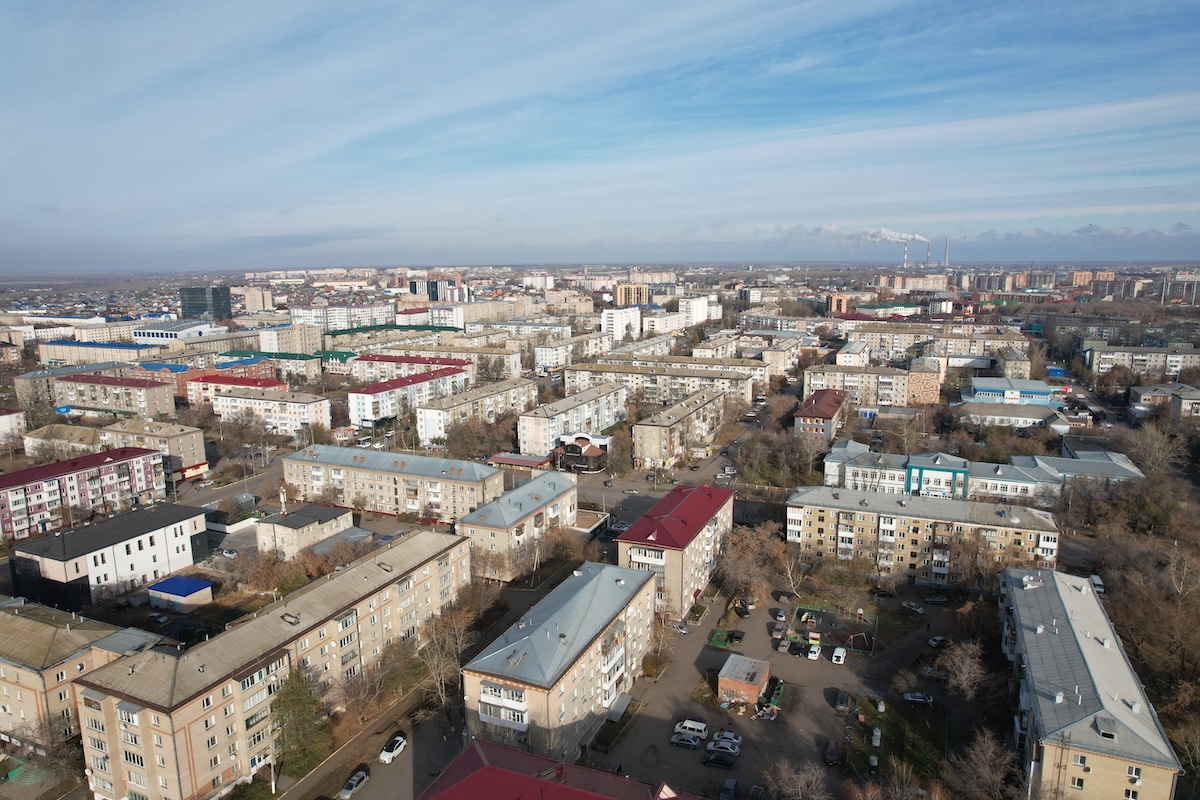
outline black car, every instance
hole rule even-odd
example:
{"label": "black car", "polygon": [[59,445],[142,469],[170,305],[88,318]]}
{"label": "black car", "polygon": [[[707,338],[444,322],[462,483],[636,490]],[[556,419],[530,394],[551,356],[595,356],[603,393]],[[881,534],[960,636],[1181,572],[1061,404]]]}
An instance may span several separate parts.
{"label": "black car", "polygon": [[832,766],[837,765],[840,761],[840,749],[837,740],[831,737],[824,752],[824,760],[827,765]]}
{"label": "black car", "polygon": [[949,598],[944,595],[932,595],[925,598],[925,603],[931,605],[947,605],[949,602]]}
{"label": "black car", "polygon": [[726,753],[716,752],[705,756],[702,760],[703,765],[730,770],[736,768],[736,758]]}
{"label": "black car", "polygon": [[874,587],[870,590],[870,594],[876,597],[883,598],[895,598],[895,593],[888,589],[880,587]]}
{"label": "black car", "polygon": [[700,467],[700,466],[696,465],[692,465],[688,467],[690,471],[699,471]]}
{"label": "black car", "polygon": [[730,631],[729,638],[730,644],[739,644],[743,642],[745,635],[743,631],[738,630]]}
{"label": "black car", "polygon": [[744,619],[750,617],[750,611],[743,606],[739,605],[734,608],[735,614],[740,618]]}

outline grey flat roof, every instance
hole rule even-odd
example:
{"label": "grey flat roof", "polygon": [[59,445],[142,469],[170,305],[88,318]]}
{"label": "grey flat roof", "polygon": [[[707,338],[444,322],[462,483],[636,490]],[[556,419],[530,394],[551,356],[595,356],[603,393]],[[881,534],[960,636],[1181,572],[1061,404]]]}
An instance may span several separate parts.
{"label": "grey flat roof", "polygon": [[[170,710],[228,680],[233,673],[260,660],[322,625],[390,583],[400,582],[415,568],[463,542],[466,538],[421,530],[374,552],[327,579],[315,581],[257,612],[256,616],[184,651],[147,650],[117,660],[76,679],[78,683],[162,710]],[[284,613],[300,618],[294,625],[283,619]]]}
{"label": "grey flat roof", "polygon": [[[1177,769],[1181,767],[1102,604],[1085,578],[1050,571],[1008,569],[1004,574],[1008,602],[1012,609],[1011,625],[1016,634],[1028,685],[1032,687],[1032,698],[1022,691],[1021,703],[1034,711],[1038,735],[1044,739],[1068,744],[1072,748]],[[1101,727],[1116,735],[1114,739],[1100,736]]]}
{"label": "grey flat roof", "polygon": [[523,378],[517,378],[487,384],[462,392],[422,403],[420,407],[444,410],[471,403],[484,398],[527,386],[536,386],[536,381]]}
{"label": "grey flat roof", "polygon": [[119,631],[116,626],[92,620],[67,612],[28,602],[21,598],[12,598],[0,605],[0,661],[39,671],[58,663],[87,647]]}
{"label": "grey flat roof", "polygon": [[986,390],[990,391],[1005,390],[1030,391],[1030,392],[1047,393],[1051,392],[1051,387],[1043,381],[997,377],[978,377],[972,379],[971,383],[974,391]]}
{"label": "grey flat roof", "polygon": [[285,514],[275,514],[259,521],[258,524],[274,524],[296,529],[302,528],[314,523],[324,523],[352,513],[349,509],[329,507],[321,505],[309,504],[296,509]]}
{"label": "grey flat roof", "polygon": [[790,506],[812,505],[848,511],[890,514],[894,515],[1008,528],[1057,532],[1058,528],[1051,514],[1037,509],[1009,504],[919,496],[906,496],[822,486],[798,487],[786,502]]}
{"label": "grey flat roof", "polygon": [[586,561],[577,571],[530,609],[522,619],[489,644],[462,669],[544,688],[552,687],[598,635],[604,631],[647,581],[653,580],[653,573]]}
{"label": "grey flat roof", "polygon": [[158,504],[150,507],[138,509],[98,522],[15,544],[13,551],[61,561],[65,561],[81,557],[110,546],[199,516],[203,518],[206,513],[204,509],[176,504]]}
{"label": "grey flat roof", "polygon": [[403,453],[387,453],[357,448],[345,448],[327,445],[314,445],[286,456],[284,460],[318,465],[370,470],[468,482],[481,482],[502,472],[500,470],[474,461],[448,459]]}

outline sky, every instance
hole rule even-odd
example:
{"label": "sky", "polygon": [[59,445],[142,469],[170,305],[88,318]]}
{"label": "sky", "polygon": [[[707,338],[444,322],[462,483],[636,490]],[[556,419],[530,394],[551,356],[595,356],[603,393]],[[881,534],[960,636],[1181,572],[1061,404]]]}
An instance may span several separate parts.
{"label": "sky", "polygon": [[[271,2],[71,2],[8,0],[0,5],[0,272],[282,268],[286,267],[724,261],[900,261],[904,237],[925,237],[938,260],[949,237],[951,262],[1200,261],[1200,5],[1190,0],[1080,2],[847,0],[554,3]],[[910,258],[925,258],[926,244],[910,243]]]}

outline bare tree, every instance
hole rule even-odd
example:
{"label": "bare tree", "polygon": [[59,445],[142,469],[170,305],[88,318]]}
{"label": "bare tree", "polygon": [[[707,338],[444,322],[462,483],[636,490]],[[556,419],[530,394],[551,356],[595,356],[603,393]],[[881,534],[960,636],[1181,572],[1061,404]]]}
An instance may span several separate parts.
{"label": "bare tree", "polygon": [[762,773],[763,782],[771,796],[780,800],[832,800],[833,796],[828,787],[824,771],[814,761],[797,764],[785,759],[780,759],[772,762]]}
{"label": "bare tree", "polygon": [[939,671],[946,675],[949,688],[959,694],[968,702],[973,701],[987,676],[987,671],[982,659],[982,645],[977,639],[951,643],[937,659],[936,666]]}
{"label": "bare tree", "polygon": [[891,688],[895,693],[900,694],[911,691],[916,686],[917,680],[916,674],[911,669],[899,669],[893,676],[891,682]]}
{"label": "bare tree", "polygon": [[919,792],[921,785],[915,774],[911,765],[892,756],[888,761],[887,768],[881,788],[880,800],[909,800],[921,796]]}
{"label": "bare tree", "polygon": [[477,369],[477,378],[480,383],[495,383],[504,379],[505,375],[505,368],[503,360],[496,356],[483,356],[478,360]]}
{"label": "bare tree", "polygon": [[463,609],[451,609],[425,623],[421,633],[423,643],[418,652],[418,656],[426,668],[432,682],[430,692],[439,705],[446,706],[457,692],[456,681],[459,673],[461,655],[474,639],[474,632],[470,629],[474,618]]}
{"label": "bare tree", "polygon": [[964,800],[1003,800],[1010,795],[1010,781],[1015,777],[1012,756],[999,739],[989,728],[979,728],[970,744],[963,752],[950,755],[947,783],[954,797]]}
{"label": "bare tree", "polygon": [[763,595],[770,582],[770,578],[777,573],[784,554],[783,543],[779,536],[779,524],[767,521],[754,527],[735,526],[724,542],[722,551],[717,561],[715,573],[722,582],[727,596],[732,598]]}
{"label": "bare tree", "polygon": [[1172,473],[1186,462],[1186,441],[1157,423],[1143,424],[1126,437],[1125,444],[1128,455],[1142,470],[1145,474],[1152,476]]}
{"label": "bare tree", "polygon": [[[24,748],[21,752],[21,757],[31,769],[50,773],[60,780],[77,774],[83,769],[84,763],[83,754],[78,738],[67,731],[65,727],[52,725],[48,720],[35,721],[20,724],[9,733],[12,738],[23,743]],[[57,720],[65,725],[69,720]]]}
{"label": "bare tree", "polygon": [[798,595],[812,567],[811,563],[806,560],[798,545],[789,545],[783,559],[780,575],[790,592],[794,595]]}

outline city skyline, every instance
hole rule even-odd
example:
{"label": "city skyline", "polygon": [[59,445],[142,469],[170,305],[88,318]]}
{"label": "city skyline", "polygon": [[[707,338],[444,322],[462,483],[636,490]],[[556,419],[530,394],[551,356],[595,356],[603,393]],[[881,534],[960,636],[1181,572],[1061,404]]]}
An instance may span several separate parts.
{"label": "city skyline", "polygon": [[[17,2],[0,8],[0,200],[0,271],[260,269],[332,265],[738,261],[900,261],[903,236],[930,238],[935,261],[949,236],[952,261],[1187,261],[1200,254],[1197,55],[1192,44],[1200,11],[1182,2],[1066,8],[1002,4],[979,7],[882,1],[848,4],[697,3],[679,7],[458,4],[427,9],[294,3],[57,7]],[[910,246],[910,261],[924,261],[925,243]]]}

